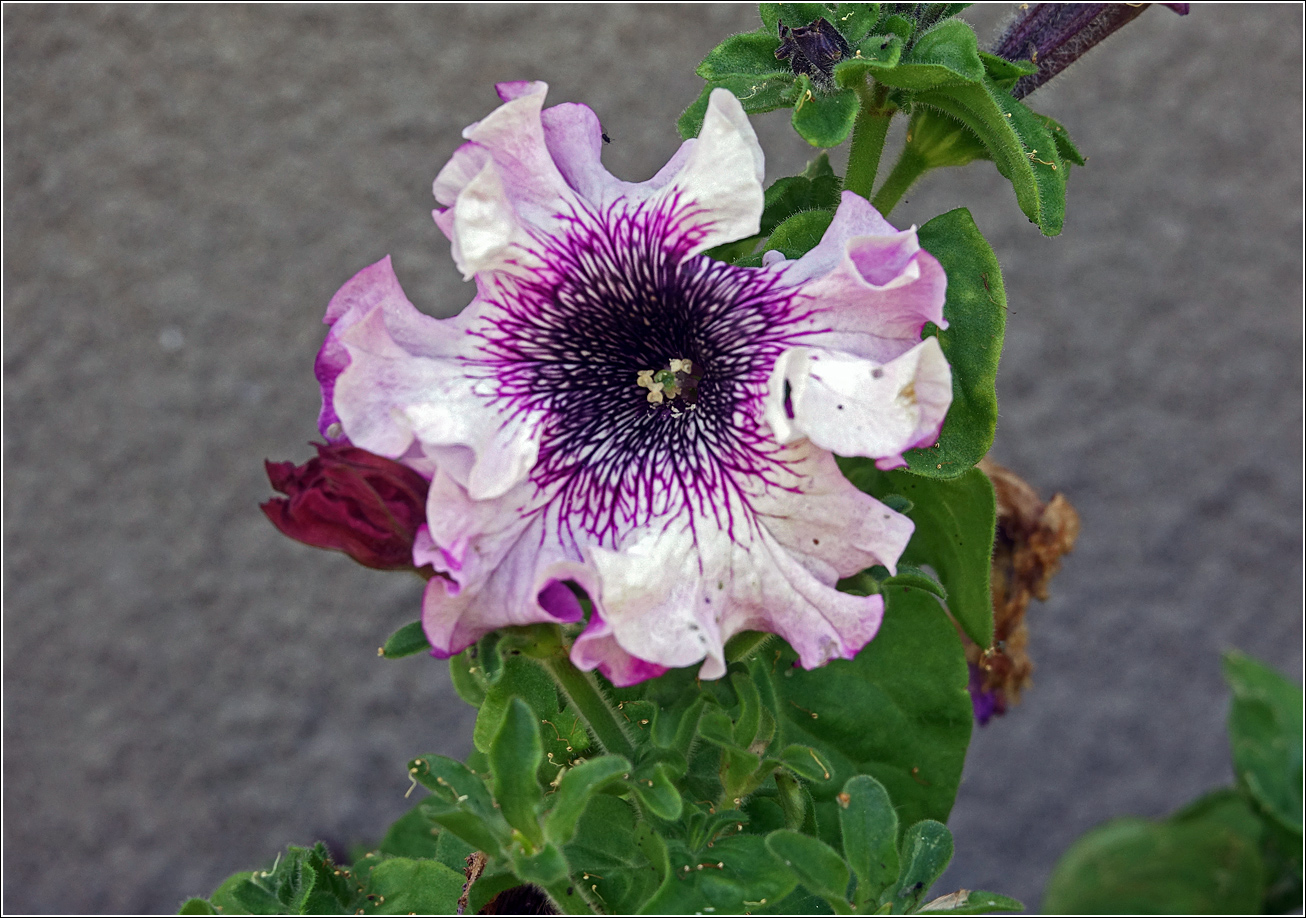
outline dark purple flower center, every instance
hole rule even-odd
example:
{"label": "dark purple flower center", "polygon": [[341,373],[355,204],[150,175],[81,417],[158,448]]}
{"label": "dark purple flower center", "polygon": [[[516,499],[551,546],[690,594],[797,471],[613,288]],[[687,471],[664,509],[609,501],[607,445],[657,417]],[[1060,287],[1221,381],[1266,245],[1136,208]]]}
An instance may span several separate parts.
{"label": "dark purple flower center", "polygon": [[[523,278],[501,284],[490,296],[503,310],[494,328],[485,334],[489,358],[483,363],[502,403],[521,413],[542,412],[546,419],[539,458],[531,478],[540,489],[555,494],[549,505],[563,526],[613,542],[623,533],[661,517],[687,515],[690,523],[706,512],[729,529],[734,496],[746,501],[741,481],[776,470],[778,449],[762,420],[762,401],[775,359],[798,337],[794,324],[806,314],[774,271],[736,267],[689,253],[706,231],[687,221],[696,214],[673,198],[658,205],[632,207],[622,200],[602,213],[583,212],[564,216],[562,233],[537,239],[535,254],[542,262]],[[660,380],[673,396],[654,403],[649,382]]]}

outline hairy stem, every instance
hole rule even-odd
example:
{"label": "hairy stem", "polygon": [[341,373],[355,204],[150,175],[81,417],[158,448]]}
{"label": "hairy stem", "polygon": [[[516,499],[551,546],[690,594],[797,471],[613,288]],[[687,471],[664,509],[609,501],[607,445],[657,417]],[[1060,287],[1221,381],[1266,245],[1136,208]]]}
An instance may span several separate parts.
{"label": "hairy stem", "polygon": [[929,168],[925,159],[908,146],[903,151],[899,159],[872,201],[873,206],[883,215],[887,217],[905,193]]}
{"label": "hairy stem", "polygon": [[864,84],[857,88],[861,106],[854,125],[844,186],[846,190],[850,190],[869,200],[874,185],[890,122],[895,110],[886,106],[887,92],[881,87]]}
{"label": "hairy stem", "polygon": [[602,692],[593,676],[578,670],[562,652],[541,661],[555,681],[586,722],[592,735],[605,752],[625,756],[628,760],[633,757],[634,747],[616,711]]}

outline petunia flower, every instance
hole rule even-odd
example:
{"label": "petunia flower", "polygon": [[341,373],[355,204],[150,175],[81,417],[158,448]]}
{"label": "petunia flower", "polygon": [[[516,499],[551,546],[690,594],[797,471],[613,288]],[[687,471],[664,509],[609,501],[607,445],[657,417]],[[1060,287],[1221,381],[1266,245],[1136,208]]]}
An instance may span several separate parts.
{"label": "petunia flower", "polygon": [[951,373],[935,337],[920,338],[925,322],[943,326],[944,272],[911,231],[896,231],[863,199],[847,193],[821,243],[796,261],[770,251],[762,268],[736,267],[701,254],[713,246],[757,233],[763,205],[763,153],[737,99],[726,90],[713,91],[699,138],[685,142],[660,173],[644,183],[621,182],[601,166],[602,129],[592,110],[573,103],[543,109],[546,84],[518,82],[497,87],[504,104],[464,132],[465,142],[435,178],[436,222],[450,240],[454,261],[478,292],[460,316],[440,321],[418,312],[405,296],[387,258],[355,275],[332,299],[325,318],[331,328],[318,359],[323,431],[404,463],[431,479],[425,524],[415,540],[414,562],[446,573],[429,581],[423,600],[423,625],[436,655],[454,655],[493,629],[533,622],[582,622],[581,590],[593,605],[570,651],[574,664],[625,686],[700,661],[703,679],[725,674],[724,643],[745,629],[781,634],[807,668],[854,655],[875,635],[883,614],[882,596],[851,596],[834,588],[838,579],[879,563],[892,570],[912,531],[911,521],[848,484],[832,454],[873,458],[881,468],[902,466],[904,450],[934,443],[951,400]]}

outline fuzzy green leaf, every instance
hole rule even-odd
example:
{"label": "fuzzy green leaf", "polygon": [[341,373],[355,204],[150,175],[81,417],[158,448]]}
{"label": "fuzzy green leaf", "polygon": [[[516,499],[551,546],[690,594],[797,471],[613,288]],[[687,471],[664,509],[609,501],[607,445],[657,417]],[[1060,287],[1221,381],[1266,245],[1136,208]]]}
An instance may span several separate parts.
{"label": "fuzzy green leaf", "polygon": [[934,331],[953,371],[953,401],[935,447],[910,450],[905,455],[910,471],[922,476],[947,479],[962,475],[982,458],[992,445],[997,419],[996,376],[1005,333],[1006,303],[1001,271],[995,256],[966,209],[960,207],[932,219],[918,230],[921,246],[939,260],[948,277],[944,315],[950,327]]}
{"label": "fuzzy green leaf", "polygon": [[419,804],[392,823],[377,849],[382,854],[395,857],[420,858],[436,858],[439,853],[439,829],[421,810]]}
{"label": "fuzzy green leaf", "polygon": [[973,721],[964,651],[953,625],[933,595],[910,587],[888,585],[884,590],[887,609],[878,635],[851,661],[836,660],[810,672],[791,665],[796,655],[786,647],[776,665],[776,689],[782,721],[780,742],[812,746],[831,775],[831,781],[811,784],[823,841],[838,846],[837,795],[850,777],[869,773],[886,788],[904,823],[926,818],[946,819],[955,798]]}
{"label": "fuzzy green leaf", "polygon": [[845,89],[854,89],[863,84],[868,76],[875,77],[898,66],[903,48],[903,39],[892,33],[867,36],[857,44],[852,57],[848,57],[836,64],[832,74],[836,85]]}
{"label": "fuzzy green leaf", "polygon": [[767,836],[765,842],[769,851],[791,871],[802,885],[824,898],[846,904],[845,895],[849,881],[849,869],[838,852],[818,839],[789,829],[780,829]]}
{"label": "fuzzy green leaf", "polygon": [[545,838],[538,818],[544,795],[536,775],[544,758],[539,726],[535,714],[522,698],[512,698],[488,753],[491,766],[494,798],[507,822],[539,848]]}
{"label": "fuzzy green leaf", "polygon": [[880,3],[849,3],[837,3],[833,12],[826,17],[851,45],[857,45],[876,24],[880,15]]}
{"label": "fuzzy green leaf", "polygon": [[1250,914],[1259,912],[1264,889],[1264,869],[1255,844],[1227,825],[1205,820],[1155,823],[1132,816],[1105,823],[1080,838],[1059,860],[1048,883],[1042,905],[1044,912],[1078,914]]}
{"label": "fuzzy green leaf", "polygon": [[180,907],[177,914],[180,915],[214,915],[219,914],[211,903],[206,899],[196,897],[192,897],[184,902]]}
{"label": "fuzzy green leaf", "polygon": [[767,241],[765,249],[780,251],[787,258],[794,259],[800,257],[818,244],[832,221],[833,212],[825,210],[813,210],[798,213],[787,219],[778,226]]}
{"label": "fuzzy green leaf", "polygon": [[991,83],[986,81],[953,85],[919,92],[913,97],[914,101],[937,109],[966,125],[984,144],[1000,173],[1011,182],[1021,209],[1031,221],[1037,223],[1045,235],[1054,236],[1061,232],[1065,214],[1065,188],[1067,169],[1061,157],[1057,143],[1041,117]]}
{"label": "fuzzy green leaf", "polygon": [[759,15],[767,32],[778,35],[778,28],[781,23],[791,28],[808,26],[820,18],[833,16],[834,4],[816,3],[758,3]]}
{"label": "fuzzy green leaf", "polygon": [[754,911],[762,901],[779,902],[795,888],[796,879],[767,849],[763,837],[745,834],[718,839],[711,848],[699,853],[690,852],[681,845],[676,846],[671,856],[669,875],[655,895],[638,910],[642,914],[707,914],[706,906],[718,914]]}
{"label": "fuzzy green leaf", "polygon": [[978,44],[973,28],[962,20],[946,19],[928,30],[917,39],[909,52],[896,67],[876,72],[876,79],[889,86],[919,92],[959,84],[976,84],[985,77],[985,68],[979,56]]}
{"label": "fuzzy green leaf", "polygon": [[435,860],[398,857],[385,859],[371,869],[363,896],[367,915],[454,914],[466,879],[464,875]]}
{"label": "fuzzy green leaf", "polygon": [[702,126],[712,90],[718,88],[727,89],[738,98],[746,113],[755,114],[767,112],[793,105],[799,95],[798,78],[790,72],[777,70],[766,74],[731,74],[715,79],[707,84],[696,101],[689,106],[677,121],[677,128],[683,138],[696,137]]}
{"label": "fuzzy green leaf", "polygon": [[409,761],[409,774],[433,793],[418,805],[425,816],[480,850],[492,855],[497,854],[506,843],[511,833],[482,779],[461,763],[443,756],[427,755]]}
{"label": "fuzzy green leaf", "polygon": [[859,775],[850,779],[844,786],[840,797],[838,813],[844,854],[857,880],[855,899],[858,908],[863,909],[867,903],[875,902],[881,894],[895,883],[900,868],[897,848],[898,818],[887,792],[881,784],[869,775]]}
{"label": "fuzzy green leaf", "polygon": [[993,641],[993,614],[990,588],[991,558],[995,532],[996,512],[993,488],[985,474],[975,468],[952,480],[929,479],[903,471],[880,472],[869,459],[840,459],[840,466],[853,484],[873,495],[892,493],[908,496],[913,506],[908,515],[917,527],[901,560],[908,565],[930,565],[938,574],[946,593],[948,608],[970,639],[983,649]]}
{"label": "fuzzy green leaf", "polygon": [[1224,654],[1224,674],[1234,693],[1228,725],[1236,774],[1256,802],[1285,828],[1300,836],[1302,832],[1303,784],[1303,690],[1270,668],[1237,651]]}
{"label": "fuzzy green leaf", "polygon": [[607,783],[629,772],[631,765],[623,756],[606,755],[583,762],[565,773],[552,800],[552,805],[545,822],[545,836],[555,844],[566,844],[573,838],[582,815],[592,796]]}
{"label": "fuzzy green leaf", "polygon": [[920,912],[938,913],[953,915],[987,914],[997,912],[1017,912],[1025,910],[1024,904],[1013,898],[990,892],[979,890],[972,891],[964,889],[935,899],[922,906]]}
{"label": "fuzzy green leaf", "polygon": [[664,762],[652,762],[639,766],[631,775],[629,782],[641,804],[656,816],[666,820],[674,820],[679,818],[683,809],[683,801],[673,779],[673,768]]}
{"label": "fuzzy green leaf", "polygon": [[830,92],[823,92],[812,89],[809,77],[800,74],[799,79],[799,93],[795,102],[791,123],[795,130],[813,147],[828,148],[837,146],[847,138],[853,127],[860,109],[860,99],[853,89],[841,89]]}
{"label": "fuzzy green leaf", "polygon": [[574,874],[588,874],[592,892],[611,914],[630,914],[637,912],[668,876],[665,846],[649,827],[646,820],[638,821],[630,804],[616,797],[599,794],[591,797],[578,825],[575,838],[563,849]]}
{"label": "fuzzy green leaf", "polygon": [[711,51],[694,72],[709,82],[735,74],[765,74],[774,72],[781,66],[774,55],[779,43],[778,34],[760,31],[731,35]]}
{"label": "fuzzy green leaf", "polygon": [[409,624],[399,629],[390,636],[382,647],[380,655],[388,659],[398,659],[429,650],[430,646],[420,621]]}
{"label": "fuzzy green leaf", "polygon": [[953,839],[946,826],[936,820],[923,820],[907,828],[900,850],[902,870],[892,894],[886,892],[882,897],[881,904],[891,902],[895,911],[912,912],[922,903],[930,888],[946,868],[953,855]]}

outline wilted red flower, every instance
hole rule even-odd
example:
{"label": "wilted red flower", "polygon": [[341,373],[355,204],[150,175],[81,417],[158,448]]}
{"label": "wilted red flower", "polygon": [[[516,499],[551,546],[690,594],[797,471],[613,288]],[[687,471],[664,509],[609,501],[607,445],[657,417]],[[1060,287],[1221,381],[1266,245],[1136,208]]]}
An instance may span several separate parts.
{"label": "wilted red flower", "polygon": [[263,502],[261,509],[283,534],[312,546],[343,551],[365,566],[384,570],[415,569],[412,554],[417,529],[425,522],[425,504],[430,484],[420,474],[399,463],[348,444],[314,444],[319,454],[300,467],[291,462],[264,462],[273,489],[288,496]]}

